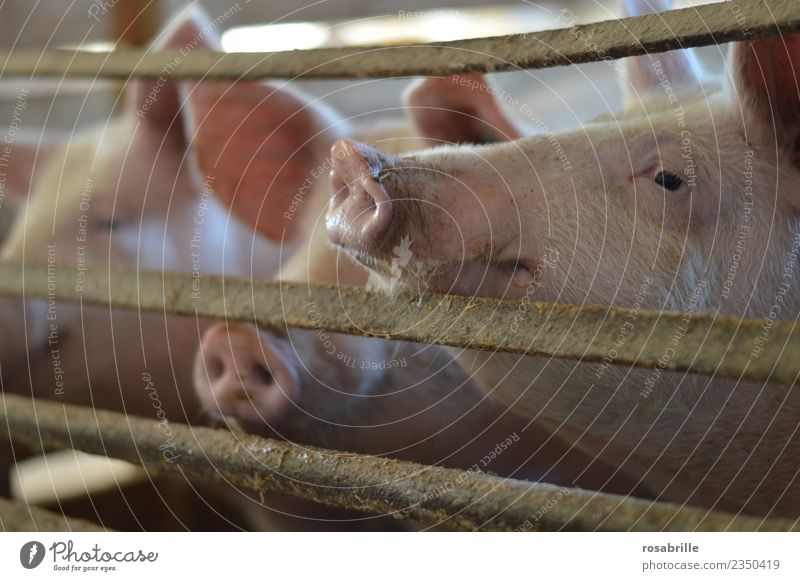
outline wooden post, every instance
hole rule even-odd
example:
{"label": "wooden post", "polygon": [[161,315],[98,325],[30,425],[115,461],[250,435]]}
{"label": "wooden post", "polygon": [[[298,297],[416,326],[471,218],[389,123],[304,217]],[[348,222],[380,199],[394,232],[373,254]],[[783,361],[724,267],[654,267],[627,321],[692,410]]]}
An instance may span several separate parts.
{"label": "wooden post", "polygon": [[10,470],[13,463],[13,458],[11,442],[0,435],[0,497],[10,497]]}
{"label": "wooden post", "polygon": [[[157,34],[161,26],[160,0],[125,0],[119,2],[114,6],[112,14],[112,37],[116,42],[116,49],[146,47]],[[124,106],[124,90],[121,84],[115,109],[117,111]]]}
{"label": "wooden post", "polygon": [[160,27],[160,0],[127,0],[119,2],[114,6],[112,16],[112,31],[113,39],[117,41],[118,48],[122,48],[146,46],[156,35]]}

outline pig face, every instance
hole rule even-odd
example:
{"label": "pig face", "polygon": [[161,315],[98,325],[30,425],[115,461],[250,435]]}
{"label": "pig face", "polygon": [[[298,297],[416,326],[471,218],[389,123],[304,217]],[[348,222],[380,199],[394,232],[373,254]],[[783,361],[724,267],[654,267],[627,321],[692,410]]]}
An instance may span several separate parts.
{"label": "pig face", "polygon": [[[335,145],[328,228],[331,240],[386,279],[405,281],[442,292],[631,306],[640,302],[639,289],[644,281],[655,279],[660,291],[648,294],[644,307],[684,309],[700,280],[709,285],[701,300],[725,292],[724,312],[755,308],[747,293],[759,280],[774,283],[776,270],[757,267],[766,252],[791,246],[797,182],[797,99],[792,96],[797,41],[793,36],[785,49],[780,38],[737,45],[731,49],[729,84],[705,82],[689,50],[629,59],[622,79],[629,96],[624,110],[556,135],[550,132],[509,142],[520,135],[502,114],[493,89],[483,78],[459,76],[424,80],[407,93],[407,100],[418,129],[432,145],[460,142],[399,158],[347,140]],[[744,227],[751,232],[736,283],[743,292],[730,293],[730,251]],[[631,0],[625,3],[630,15],[669,8],[670,3]],[[397,247],[403,242],[412,251],[400,278],[392,269]],[[486,134],[499,144],[466,147]],[[785,227],[771,228],[773,214],[787,219]],[[773,194],[754,197],[753,182]]]}
{"label": "pig face", "polygon": [[[436,291],[514,299],[523,298],[685,310],[702,281],[699,311],[717,305],[725,312],[765,312],[770,295],[748,296],[752,288],[775,283],[781,267],[780,255],[792,247],[798,202],[794,193],[800,183],[796,148],[798,101],[780,103],[787,79],[757,79],[758,62],[783,58],[774,68],[792,76],[788,60],[800,43],[792,36],[788,51],[782,55],[778,40],[757,42],[732,48],[733,86],[707,89],[687,85],[686,63],[679,52],[655,56],[629,64],[640,83],[623,112],[565,132],[478,146],[448,145],[410,155],[392,156],[351,140],[342,140],[333,147],[332,195],[326,225],[332,242],[385,279],[392,273],[392,260],[403,241],[410,251],[401,279]],[[731,251],[743,231],[750,233],[747,247],[741,254],[734,293],[726,283]],[[458,110],[442,113],[441,108],[417,115],[423,131],[429,117],[447,116],[455,132],[473,121]],[[450,78],[451,91],[491,91],[486,83],[464,89],[461,77]],[[775,128],[769,120],[769,99],[776,99]],[[767,269],[758,268],[766,254],[775,258]],[[770,195],[753,196],[753,183]],[[438,130],[447,123],[437,118],[430,125]],[[640,297],[645,282],[654,290]],[[441,78],[424,84],[442,84]]]}
{"label": "pig face", "polygon": [[[163,143],[164,134],[153,127],[136,123],[127,115],[104,128],[91,130],[66,144],[55,146],[49,154],[47,164],[38,174],[27,200],[3,250],[5,259],[46,262],[48,255],[48,244],[53,244],[58,262],[77,264],[120,265],[139,265],[145,268],[160,268],[165,265],[173,270],[189,270],[185,241],[190,240],[186,229],[194,224],[185,214],[197,213],[200,196],[197,185],[183,158],[183,148]],[[171,229],[167,223],[170,217],[180,227]],[[219,205],[214,202],[210,213],[219,212]]]}
{"label": "pig face", "polygon": [[[630,59],[626,83],[631,91],[625,111],[569,131],[480,146],[448,145],[411,155],[393,156],[352,141],[337,142],[327,227],[331,240],[382,279],[445,292],[513,299],[537,299],[695,312],[713,309],[741,316],[768,316],[787,264],[795,261],[798,236],[800,101],[795,79],[800,59],[800,38],[796,35],[733,45],[728,82],[716,87],[696,84],[692,63],[680,52]],[[796,449],[792,436],[800,405],[790,397],[782,405],[756,397],[758,386],[736,387],[732,382],[649,370],[484,353],[462,354],[461,361],[492,396],[637,476],[667,499],[760,513],[797,514],[798,486],[791,486],[794,467],[777,461],[767,450]],[[472,120],[462,107],[418,111],[421,128],[433,114],[434,139],[447,140],[447,126],[461,135]],[[781,310],[793,317],[800,307],[800,297],[794,287],[781,296]],[[391,260],[403,240],[411,251],[399,278]],[[463,83],[458,77],[449,80],[452,91],[489,91],[488,85]],[[760,474],[769,473],[768,483],[741,473],[743,465]],[[757,424],[772,426],[767,436]]]}
{"label": "pig face", "polygon": [[[797,168],[766,141],[760,148],[751,129],[747,132],[735,107],[728,106],[728,94],[705,95],[697,92],[681,96],[679,118],[661,94],[648,96],[616,119],[594,122],[556,136],[544,135],[484,146],[446,146],[415,155],[392,157],[350,140],[336,143],[328,230],[331,240],[378,273],[389,274],[395,249],[406,238],[413,254],[403,278],[437,291],[515,299],[533,295],[538,299],[631,306],[645,277],[654,278],[666,292],[650,293],[647,307],[682,308],[700,278],[716,286],[729,265],[721,260],[733,244],[746,203],[762,205],[752,219],[762,223],[752,229],[767,234],[771,212],[790,215],[795,201],[784,195],[754,201],[737,194],[745,189],[744,167],[754,167],[754,178],[770,191],[798,184]],[[792,240],[786,227],[771,234],[781,248]],[[752,242],[752,260],[765,250],[766,238]],[[739,159],[736,168],[721,162]],[[719,261],[708,261],[718,251]]]}

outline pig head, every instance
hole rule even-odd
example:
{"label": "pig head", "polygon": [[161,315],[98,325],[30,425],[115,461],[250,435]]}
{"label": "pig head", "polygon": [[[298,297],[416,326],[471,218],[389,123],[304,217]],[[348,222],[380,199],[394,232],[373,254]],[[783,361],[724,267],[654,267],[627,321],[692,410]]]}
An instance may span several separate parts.
{"label": "pig head", "polygon": [[[4,259],[48,265],[72,273],[77,288],[87,268],[127,267],[193,273],[201,296],[205,273],[261,277],[273,275],[282,256],[296,249],[303,203],[302,179],[326,154],[334,138],[337,122],[324,107],[307,108],[311,100],[288,87],[261,83],[181,83],[160,78],[130,81],[123,112],[102,126],[90,128],[69,141],[31,150],[15,144],[11,158],[35,163],[18,163],[11,183],[19,201],[18,217],[2,250]],[[193,419],[198,411],[191,380],[192,358],[203,329],[211,322],[205,320],[77,305],[58,301],[3,299],[0,320],[5,331],[0,342],[0,362],[4,389],[68,402],[175,419]],[[219,49],[216,31],[201,10],[188,9],[162,33],[153,48],[177,51]],[[235,217],[244,211],[248,218],[276,214],[266,238]],[[227,171],[231,156],[247,164],[236,176]],[[309,127],[309,137],[299,144],[294,137],[297,126]],[[260,199],[260,205],[241,209],[238,199]],[[286,219],[284,206],[291,201],[298,208]]]}
{"label": "pig head", "polygon": [[[800,242],[800,89],[800,35],[732,44],[727,75],[721,84],[701,84],[695,63],[682,51],[628,59],[625,84],[629,92],[624,110],[570,130],[484,145],[446,145],[398,157],[347,139],[333,146],[332,195],[326,223],[330,239],[384,281],[397,282],[392,267],[393,249],[405,239],[412,252],[399,278],[408,285],[441,292],[495,297],[524,304],[531,299],[643,309],[720,313],[741,317],[796,318],[800,308],[796,261]],[[800,416],[800,401],[790,388],[613,365],[607,365],[467,351],[459,359],[490,395],[598,457],[616,463],[665,499],[757,514],[800,515],[796,426]],[[477,122],[463,103],[502,112],[490,85],[459,76],[423,81],[407,95],[420,129],[432,128],[431,140],[453,141],[477,133],[468,127]],[[491,131],[496,135],[513,134],[500,122]],[[628,9],[645,11],[647,3],[631,1]],[[446,84],[438,104],[429,97]]]}

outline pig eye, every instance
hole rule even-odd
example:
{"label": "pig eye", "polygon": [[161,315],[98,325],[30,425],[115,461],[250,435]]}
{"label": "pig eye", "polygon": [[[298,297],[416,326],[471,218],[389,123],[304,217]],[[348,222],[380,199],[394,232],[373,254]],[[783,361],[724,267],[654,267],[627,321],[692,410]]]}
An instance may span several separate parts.
{"label": "pig eye", "polygon": [[123,225],[123,221],[117,217],[111,217],[102,221],[101,224],[102,229],[109,232],[116,230]]}
{"label": "pig eye", "polygon": [[654,176],[654,181],[659,185],[670,191],[677,191],[683,183],[682,179],[677,175],[667,170],[661,170]]}

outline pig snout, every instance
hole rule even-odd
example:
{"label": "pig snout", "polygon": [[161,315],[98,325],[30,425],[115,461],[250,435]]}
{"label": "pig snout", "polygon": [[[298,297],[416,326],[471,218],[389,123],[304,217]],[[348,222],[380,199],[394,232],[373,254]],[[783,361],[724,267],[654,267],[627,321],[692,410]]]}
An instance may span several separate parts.
{"label": "pig snout", "polygon": [[[522,160],[511,150],[499,143],[477,153],[465,149],[451,148],[429,153],[391,156],[366,145],[348,140],[339,140],[332,149],[331,196],[326,221],[329,240],[377,274],[392,278],[416,276],[429,267],[441,274],[443,266],[467,265],[475,261],[484,261],[520,237],[517,203],[503,176],[511,173],[520,174],[519,164]],[[453,273],[444,272],[448,281]],[[413,268],[406,268],[413,261]]]}
{"label": "pig snout", "polygon": [[246,425],[258,425],[279,420],[297,398],[299,390],[299,382],[295,368],[278,347],[274,337],[249,325],[235,324],[219,324],[208,330],[204,336],[195,360],[194,375],[195,388],[202,405],[206,410],[235,418]]}
{"label": "pig snout", "polygon": [[336,142],[332,148],[333,168],[331,172],[331,182],[332,196],[326,221],[326,226],[329,237],[334,244],[346,246],[357,246],[369,243],[380,238],[389,227],[392,217],[392,202],[388,192],[383,183],[391,162],[389,158],[374,148],[349,139],[343,139]]}

